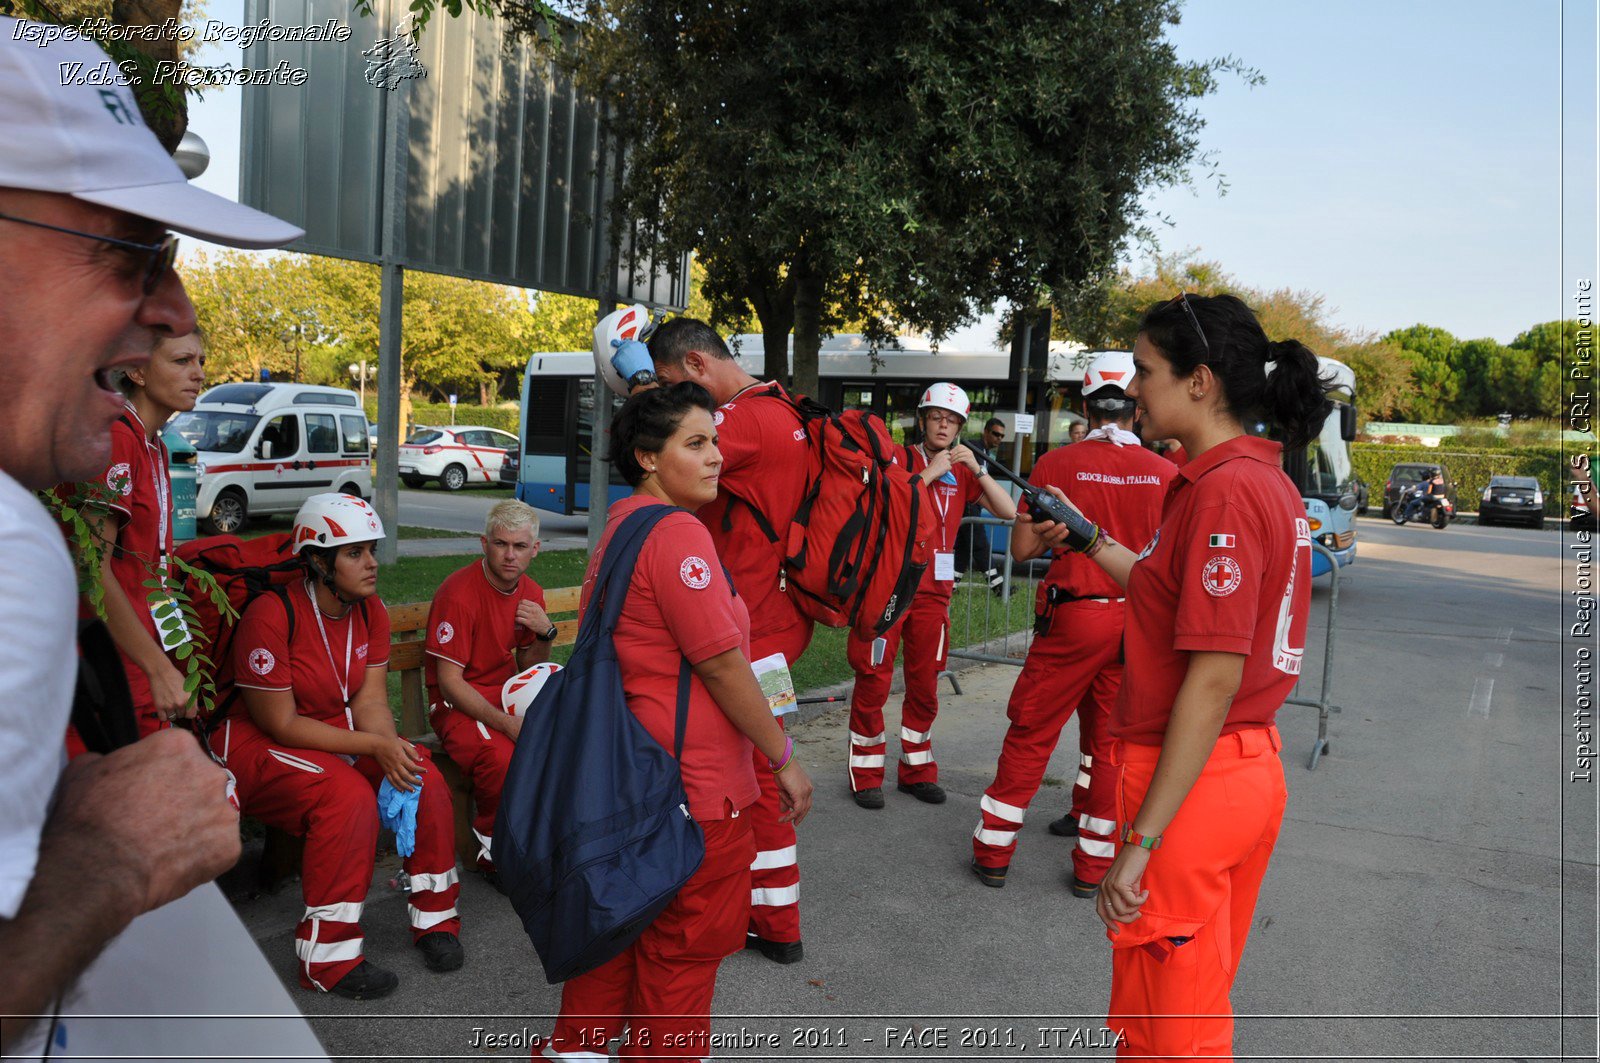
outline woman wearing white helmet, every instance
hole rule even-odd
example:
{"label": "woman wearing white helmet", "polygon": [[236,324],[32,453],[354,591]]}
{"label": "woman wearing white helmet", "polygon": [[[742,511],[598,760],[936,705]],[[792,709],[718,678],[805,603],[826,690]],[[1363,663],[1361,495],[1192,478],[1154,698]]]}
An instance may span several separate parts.
{"label": "woman wearing white helmet", "polygon": [[854,800],[861,808],[882,809],[886,748],[883,709],[888,696],[897,647],[903,637],[906,648],[903,667],[906,683],[902,712],[898,789],[931,804],[945,801],[931,747],[931,728],[938,711],[937,678],[947,659],[949,605],[955,581],[955,545],[958,527],[968,503],[979,502],[1002,520],[1016,517],[1013,499],[988,473],[972,451],[956,440],[971,411],[967,394],[954,383],[935,383],[924,391],[917,410],[922,442],[905,447],[904,461],[927,484],[940,522],[933,563],[926,571],[901,627],[873,641],[850,638],[846,653],[856,675],[851,701],[849,771]]}
{"label": "woman wearing white helmet", "polygon": [[237,778],[242,813],[306,839],[301,876],[306,911],[297,928],[295,946],[302,986],[357,999],[382,997],[398,985],[398,976],[363,959],[360,913],[373,873],[379,827],[377,792],[384,781],[415,805],[414,849],[407,855],[403,827],[396,835],[412,885],[407,908],[413,939],[431,970],[446,971],[461,967],[453,808],[448,792],[432,773],[427,753],[398,736],[388,705],[385,677],[390,637],[389,615],[376,594],[378,565],[374,546],[385,534],[375,510],[358,497],[329,493],[308,498],[295,519],[291,545],[305,566],[305,577],[277,593],[263,593],[246,608],[233,639],[234,670],[246,713],[227,719],[211,746]]}

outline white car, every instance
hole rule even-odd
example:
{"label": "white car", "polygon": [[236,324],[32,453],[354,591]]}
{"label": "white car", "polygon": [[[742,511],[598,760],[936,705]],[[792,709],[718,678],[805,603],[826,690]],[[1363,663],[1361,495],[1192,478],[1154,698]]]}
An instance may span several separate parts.
{"label": "white car", "polygon": [[456,491],[470,484],[499,486],[500,469],[507,451],[519,445],[514,435],[488,426],[463,426],[419,427],[398,449],[398,470],[401,481],[409,488],[419,488],[428,480],[436,480],[447,490]]}

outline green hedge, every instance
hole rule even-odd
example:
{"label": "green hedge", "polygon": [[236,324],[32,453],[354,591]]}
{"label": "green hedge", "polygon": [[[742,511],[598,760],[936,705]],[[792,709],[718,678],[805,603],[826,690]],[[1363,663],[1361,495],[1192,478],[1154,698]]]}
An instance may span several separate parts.
{"label": "green hedge", "polygon": [[[458,404],[455,410],[455,423],[477,425],[501,429],[520,436],[520,410],[516,407],[492,406],[488,407],[468,404]],[[452,424],[451,409],[448,404],[434,404],[412,403],[412,413],[414,424],[432,426]],[[370,399],[366,409],[368,419],[377,423],[376,399]]]}
{"label": "green hedge", "polygon": [[1457,487],[1459,504],[1462,510],[1475,511],[1490,477],[1494,475],[1532,476],[1538,478],[1544,494],[1546,516],[1565,516],[1570,487],[1559,449],[1555,447],[1525,447],[1495,451],[1436,448],[1411,445],[1392,445],[1357,443],[1351,446],[1354,471],[1370,488],[1369,503],[1375,512],[1382,509],[1383,489],[1392,466],[1398,463],[1433,463],[1445,465]]}

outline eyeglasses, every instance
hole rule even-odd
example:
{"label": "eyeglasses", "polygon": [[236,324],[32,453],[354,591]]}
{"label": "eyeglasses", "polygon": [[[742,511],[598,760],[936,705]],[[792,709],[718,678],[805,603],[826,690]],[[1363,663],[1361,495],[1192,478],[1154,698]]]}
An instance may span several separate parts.
{"label": "eyeglasses", "polygon": [[0,219],[20,224],[76,236],[144,253],[147,257],[142,278],[142,288],[144,295],[148,296],[153,293],[175,261],[179,242],[178,237],[168,232],[158,244],[146,244],[103,235],[90,233],[0,213]]}
{"label": "eyeglasses", "polygon": [[963,419],[955,413],[936,409],[932,409],[924,414],[927,421],[934,424],[952,424],[959,426],[964,423]]}
{"label": "eyeglasses", "polygon": [[1169,306],[1175,304],[1180,305],[1185,312],[1200,338],[1206,350],[1208,358],[1213,354],[1207,338],[1195,312],[1188,302],[1186,293],[1181,292],[1169,302]]}

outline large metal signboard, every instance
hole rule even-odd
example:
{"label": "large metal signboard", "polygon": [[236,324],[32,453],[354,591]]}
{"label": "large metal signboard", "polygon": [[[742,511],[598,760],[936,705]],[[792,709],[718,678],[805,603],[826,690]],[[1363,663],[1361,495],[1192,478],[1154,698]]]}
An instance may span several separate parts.
{"label": "large metal signboard", "polygon": [[[459,19],[437,13],[414,47],[405,33],[403,4],[383,0],[371,19],[354,15],[348,0],[246,0],[247,27],[268,27],[242,54],[252,70],[305,70],[301,83],[246,87],[244,103],[240,200],[302,226],[308,234],[293,249],[368,261],[383,259],[383,169],[386,108],[407,105],[409,138],[404,183],[406,225],[398,262],[405,267],[593,298],[605,297],[608,244],[605,207],[619,152],[603,138],[600,107],[580,94],[524,41],[508,41],[503,23],[466,11]],[[680,261],[676,279],[635,259],[625,238],[614,287],[618,299],[680,310],[687,304],[688,261]],[[350,30],[345,40],[284,39],[317,35],[282,31],[331,23]]]}

